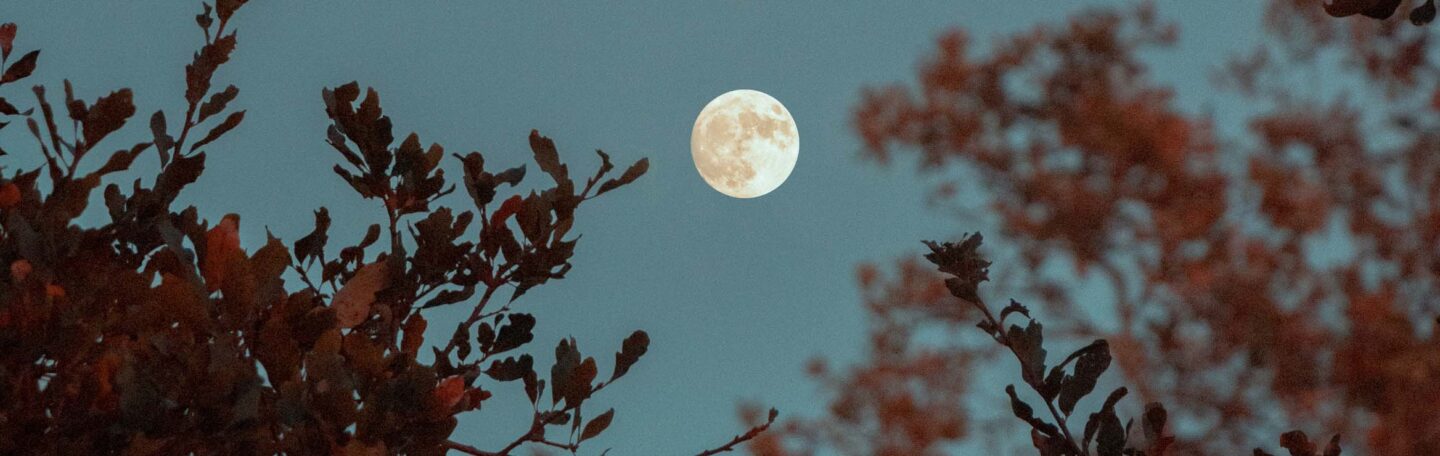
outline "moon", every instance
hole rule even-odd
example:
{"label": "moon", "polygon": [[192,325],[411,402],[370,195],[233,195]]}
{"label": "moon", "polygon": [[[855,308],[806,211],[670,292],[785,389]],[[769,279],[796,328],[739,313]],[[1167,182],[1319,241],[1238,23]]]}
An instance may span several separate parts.
{"label": "moon", "polygon": [[701,111],[694,124],[691,141],[692,156],[697,170],[709,186],[726,195],[737,198],[754,198],[770,193],[784,183],[794,169],[798,157],[799,139],[796,125],[789,111],[776,99],[759,91],[744,89],[725,93],[710,101]]}

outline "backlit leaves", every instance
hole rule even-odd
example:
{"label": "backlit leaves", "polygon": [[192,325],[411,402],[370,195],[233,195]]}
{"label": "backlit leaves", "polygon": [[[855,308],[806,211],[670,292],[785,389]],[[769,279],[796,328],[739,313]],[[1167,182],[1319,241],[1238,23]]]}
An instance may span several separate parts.
{"label": "backlit leaves", "polygon": [[387,263],[383,262],[374,262],[361,267],[355,274],[336,294],[332,302],[332,306],[335,310],[337,319],[337,326],[341,328],[351,328],[363,322],[368,318],[377,293],[385,287],[389,279]]}
{"label": "backlit leaves", "polygon": [[4,23],[0,25],[0,59],[8,60],[10,54],[13,49],[13,43],[17,33],[18,28],[15,23]]}

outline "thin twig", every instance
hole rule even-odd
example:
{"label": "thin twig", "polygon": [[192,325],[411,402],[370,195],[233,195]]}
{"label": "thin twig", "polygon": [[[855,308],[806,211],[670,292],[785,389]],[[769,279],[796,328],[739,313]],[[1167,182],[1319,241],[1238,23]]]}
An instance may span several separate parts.
{"label": "thin twig", "polygon": [[698,453],[697,456],[711,456],[726,452],[734,451],[737,445],[750,441],[769,428],[774,422],[778,414],[771,408],[771,412],[766,422],[757,426],[753,427],[745,433],[736,436],[731,440],[722,446],[709,450]]}

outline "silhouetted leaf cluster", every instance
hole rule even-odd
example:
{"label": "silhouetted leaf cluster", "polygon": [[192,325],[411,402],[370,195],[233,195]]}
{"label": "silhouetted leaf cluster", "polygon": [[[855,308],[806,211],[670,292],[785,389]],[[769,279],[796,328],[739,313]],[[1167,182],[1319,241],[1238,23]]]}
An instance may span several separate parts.
{"label": "silhouetted leaf cluster", "polygon": [[[1324,9],[1326,13],[1334,17],[1346,17],[1359,14],[1366,17],[1383,20],[1391,18],[1402,4],[1402,0],[1327,0],[1324,4]],[[1436,13],[1436,7],[1433,0],[1425,0],[1424,3],[1411,9],[1408,15],[1410,22],[1417,26],[1425,25],[1434,20]]]}
{"label": "silhouetted leaf cluster", "polygon": [[[240,89],[212,87],[212,80],[236,47],[236,33],[227,26],[245,0],[219,0],[194,18],[205,40],[185,69],[184,116],[157,110],[149,118],[150,141],[112,150],[103,142],[135,116],[133,93],[124,88],[90,101],[76,99],[67,79],[62,107],[52,106],[44,86],[34,86],[36,110],[0,97],[1,128],[22,117],[44,159],[43,166],[0,177],[0,260],[10,268],[0,285],[0,454],[443,454],[508,455],[527,443],[576,451],[581,443],[601,435],[615,419],[615,410],[592,405],[595,395],[628,373],[649,350],[649,335],[637,330],[623,340],[608,377],[573,337],[558,341],[548,374],[530,352],[537,318],[510,308],[528,289],[565,277],[579,236],[573,232],[581,203],[636,181],[649,167],[643,158],[616,177],[608,154],[597,151],[602,166],[577,184],[552,140],[533,131],[528,139],[534,162],[552,181],[526,194],[509,195],[527,176],[523,165],[491,173],[479,152],[458,155],[469,209],[439,206],[439,199],[457,189],[441,167],[446,151],[412,133],[397,141],[376,91],[353,82],[322,91],[329,144],[344,159],[333,171],[362,198],[379,200],[387,217],[351,244],[335,246],[328,208],[315,210],[313,230],[288,246],[272,234],[258,250],[240,245],[241,216],[228,213],[212,226],[195,207],[172,208],[181,191],[197,181],[205,169],[207,149],[243,123],[246,112],[229,109]],[[477,410],[503,388],[525,393],[534,408],[523,433],[495,452],[450,440],[460,414]],[[153,146],[160,165],[156,176],[104,186],[103,199],[110,221],[92,229],[75,225],[95,190]],[[12,98],[12,85],[33,73],[39,50],[9,61],[18,27],[0,24],[0,94]],[[467,305],[471,311],[444,342],[425,353],[426,308]],[[287,272],[305,284],[297,290],[286,288]],[[503,288],[513,289],[503,305],[491,299]]]}
{"label": "silhouetted leaf cluster", "polygon": [[[1126,420],[1123,425],[1116,411],[1116,405],[1129,391],[1121,386],[1109,394],[1098,411],[1088,414],[1082,436],[1077,442],[1068,425],[1077,402],[1093,391],[1099,378],[1109,367],[1111,360],[1109,345],[1105,340],[1097,340],[1075,351],[1041,377],[1046,368],[1046,355],[1041,324],[1027,315],[1025,328],[1013,323],[1005,332],[1000,330],[1005,324],[1004,317],[995,318],[984,302],[976,297],[975,289],[950,286],[951,294],[976,307],[984,317],[980,326],[996,343],[1009,349],[1021,366],[1021,377],[1034,393],[1039,396],[1049,414],[1048,419],[1037,414],[1031,405],[1019,397],[1013,384],[1005,387],[1013,415],[1030,426],[1033,445],[1042,456],[1164,456],[1175,440],[1164,431],[1168,415],[1161,403],[1148,403],[1141,419],[1141,434],[1133,434],[1134,420]],[[926,256],[941,272],[953,276],[947,282],[965,277],[974,278],[989,264],[978,252],[982,238],[978,233],[966,236],[960,243],[927,243],[932,252]],[[1301,431],[1292,431],[1281,436],[1281,446],[1289,449],[1294,456],[1320,456]],[[1338,435],[1326,449],[1325,456],[1339,456]],[[1024,310],[1023,306],[1013,301],[1006,309]],[[1267,454],[1256,448],[1256,456]]]}

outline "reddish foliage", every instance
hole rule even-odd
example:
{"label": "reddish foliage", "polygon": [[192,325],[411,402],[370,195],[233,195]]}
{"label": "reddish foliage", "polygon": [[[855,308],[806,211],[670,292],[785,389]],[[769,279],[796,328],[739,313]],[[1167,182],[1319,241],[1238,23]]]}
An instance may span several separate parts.
{"label": "reddish foliage", "polygon": [[[1245,138],[1222,137],[1206,118],[1175,107],[1172,91],[1149,78],[1141,54],[1172,42],[1176,28],[1160,20],[1150,3],[1124,13],[1097,9],[997,41],[987,52],[974,52],[961,31],[943,35],[913,85],[866,90],[854,121],[868,156],[885,164],[901,153],[914,154],[925,173],[963,168],[981,179],[974,188],[988,195],[1001,240],[1017,259],[997,268],[1005,291],[1034,298],[1033,312],[1048,317],[1059,340],[1079,342],[1102,337],[1124,380],[1143,402],[1162,401],[1185,426],[1169,451],[1235,454],[1290,429],[1304,428],[1351,435],[1350,445],[1372,454],[1440,454],[1440,331],[1435,320],[1440,253],[1440,114],[1433,103],[1440,75],[1427,33],[1402,19],[1331,19],[1340,6],[1383,3],[1386,11],[1355,11],[1389,18],[1402,2],[1394,2],[1274,0],[1265,13],[1268,40],[1226,66],[1219,80],[1258,107]],[[848,454],[934,454],[992,424],[965,403],[979,378],[1014,341],[998,321],[966,310],[967,305],[935,292],[939,278],[903,261],[892,279],[867,266],[860,277],[872,323],[870,359],[841,373],[819,370],[823,386],[834,394],[829,415],[781,423],[785,433],[765,437],[756,454],[807,454],[831,447]],[[905,427],[915,397],[923,398],[931,423],[962,423],[961,429],[939,438]],[[937,365],[905,372],[894,367],[920,353],[969,367],[959,371]],[[1296,75],[1338,73],[1358,84],[1321,91]],[[1026,384],[1035,385],[1044,353],[1017,352]],[[1321,454],[1302,434],[1291,433],[1280,444],[1295,454]],[[1097,284],[1113,292],[1113,303],[1081,302],[1078,293]],[[978,321],[1000,344],[956,335],[968,321]],[[1033,443],[1043,452],[1076,450],[1042,431]],[[970,289],[950,287],[961,301],[979,302]],[[912,333],[936,330],[944,337],[919,340]],[[1076,274],[1057,273],[1053,265],[1069,262]],[[1428,0],[1411,14],[1434,15]],[[953,188],[941,187],[936,200],[945,203]],[[1006,442],[1014,434],[988,434]]]}
{"label": "reddish foliage", "polygon": [[[359,242],[328,250],[330,219],[325,207],[315,211],[315,228],[290,248],[272,235],[257,249],[240,245],[240,216],[229,213],[211,227],[194,207],[172,208],[180,192],[201,177],[209,148],[244,121],[244,111],[225,112],[240,91],[234,86],[212,91],[211,78],[228,61],[238,39],[226,28],[245,0],[219,0],[195,18],[206,39],[185,70],[187,85],[177,136],[163,110],[149,117],[153,140],[115,151],[96,167],[79,164],[135,114],[131,91],[122,88],[92,103],[74,99],[67,80],[62,114],[78,128],[72,138],[64,135],[43,86],[34,87],[37,109],[21,111],[0,97],[0,115],[24,120],[45,160],[42,167],[0,177],[0,263],[11,267],[0,290],[0,454],[444,454],[507,455],[530,443],[577,451],[581,442],[600,435],[614,419],[614,409],[588,417],[581,407],[630,370],[648,350],[649,335],[638,330],[623,341],[610,374],[601,378],[596,358],[583,356],[575,339],[560,340],[548,378],[528,351],[536,318],[511,308],[524,291],[565,277],[578,237],[571,232],[580,205],[637,180],[649,167],[643,158],[615,178],[608,154],[597,151],[602,165],[578,186],[549,138],[530,132],[534,161],[554,184],[495,201],[502,185],[516,187],[526,175],[524,165],[491,174],[481,154],[452,155],[463,164],[463,186],[474,208],[458,210],[435,204],[456,187],[438,165],[447,156],[440,144],[423,145],[414,133],[397,143],[376,91],[351,83],[321,91],[326,113],[332,121],[327,140],[345,161],[333,170],[364,199],[379,199],[385,215]],[[450,440],[458,415],[480,409],[502,382],[534,404],[527,431],[497,451],[484,451]],[[103,201],[111,221],[94,228],[74,224],[106,177],[125,170],[153,146],[161,166],[153,179],[135,179],[129,191],[113,183],[104,186]],[[464,304],[472,309],[448,340],[424,353],[425,308]],[[31,51],[4,68],[0,90],[32,73],[39,51]],[[0,25],[0,50],[9,58],[16,26]],[[504,304],[491,302],[497,290],[514,289]],[[756,436],[763,427],[726,444],[726,449]],[[304,285],[286,284],[287,270]],[[552,403],[542,401],[548,384]]]}

